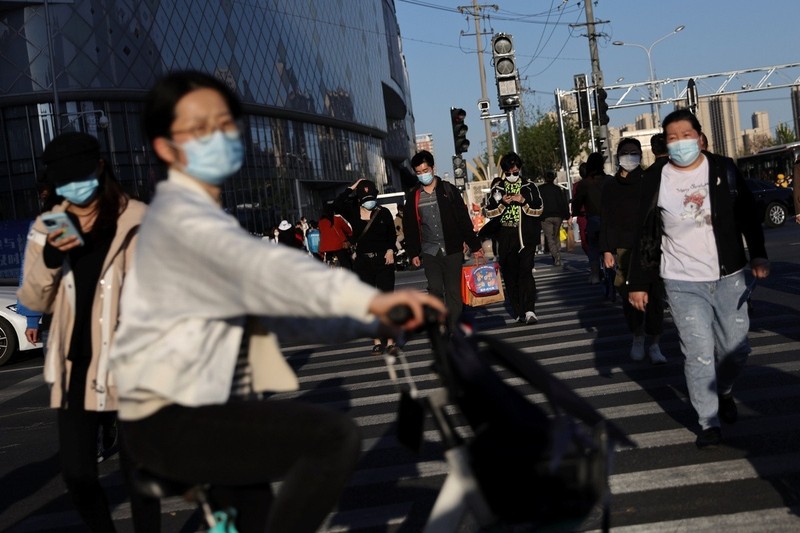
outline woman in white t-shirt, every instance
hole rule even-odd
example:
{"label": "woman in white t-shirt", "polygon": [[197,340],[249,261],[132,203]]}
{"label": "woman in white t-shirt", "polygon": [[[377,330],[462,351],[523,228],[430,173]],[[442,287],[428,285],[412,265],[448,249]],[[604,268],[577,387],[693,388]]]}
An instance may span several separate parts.
{"label": "woman in white t-shirt", "polygon": [[701,125],[689,110],[678,110],[667,116],[663,123],[670,161],[653,165],[645,172],[642,205],[647,206],[641,234],[633,253],[628,281],[630,304],[643,312],[648,302],[648,293],[641,288],[658,276],[663,279],[671,312],[678,331],[685,360],[684,370],[690,399],[698,415],[701,430],[695,443],[700,449],[721,443],[720,421],[733,424],[739,416],[732,395],[733,384],[745,365],[750,349],[747,337],[749,322],[745,302],[750,292],[743,272],[747,262],[742,237],[747,241],[752,274],[756,279],[769,276],[769,267],[760,222],[757,218],[753,197],[731,159],[704,151],[700,147]]}

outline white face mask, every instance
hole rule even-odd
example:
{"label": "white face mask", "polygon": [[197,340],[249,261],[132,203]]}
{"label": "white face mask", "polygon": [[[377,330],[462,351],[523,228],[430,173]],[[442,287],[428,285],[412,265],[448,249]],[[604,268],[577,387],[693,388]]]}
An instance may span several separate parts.
{"label": "white face mask", "polygon": [[185,152],[187,163],[183,170],[188,174],[206,183],[216,186],[221,186],[227,178],[236,173],[243,165],[244,148],[238,131],[225,133],[218,130],[202,138],[190,140],[178,146]]}
{"label": "white face mask", "polygon": [[519,180],[520,176],[520,172],[516,172],[509,174],[505,175],[505,180],[506,180],[510,183],[515,183]]}
{"label": "white face mask", "polygon": [[417,175],[418,181],[423,185],[428,185],[432,183],[434,177],[433,173],[430,172]]}
{"label": "white face mask", "polygon": [[618,160],[620,167],[629,172],[639,167],[641,160],[641,156],[637,154],[625,154],[619,156]]}
{"label": "white face mask", "polygon": [[667,146],[670,159],[679,166],[690,166],[699,157],[701,152],[697,139],[684,139],[669,143]]}

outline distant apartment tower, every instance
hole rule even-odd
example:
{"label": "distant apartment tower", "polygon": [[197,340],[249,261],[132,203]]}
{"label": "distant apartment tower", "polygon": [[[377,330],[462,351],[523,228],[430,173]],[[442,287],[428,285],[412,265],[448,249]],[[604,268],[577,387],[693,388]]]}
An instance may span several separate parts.
{"label": "distant apartment tower", "polygon": [[427,133],[423,134],[417,134],[415,138],[417,151],[426,150],[435,156],[433,137],[432,133]]}
{"label": "distant apartment tower", "polygon": [[636,130],[649,130],[654,129],[660,127],[654,123],[654,115],[650,113],[646,113],[637,116],[635,120],[635,126]]}
{"label": "distant apartment tower", "polygon": [[743,154],[749,154],[755,153],[761,149],[771,144],[771,132],[769,122],[769,116],[767,112],[759,111],[753,113],[751,117],[752,128],[744,130],[742,137],[743,143]]}
{"label": "distant apartment tower", "polygon": [[762,111],[757,111],[752,114],[751,118],[752,128],[761,132],[769,134],[770,130],[769,119],[769,113]]}
{"label": "distant apartment tower", "polygon": [[708,151],[730,157],[736,158],[743,149],[743,143],[740,131],[740,118],[738,104],[738,96],[734,95],[723,95],[700,99],[696,115],[709,141]]}

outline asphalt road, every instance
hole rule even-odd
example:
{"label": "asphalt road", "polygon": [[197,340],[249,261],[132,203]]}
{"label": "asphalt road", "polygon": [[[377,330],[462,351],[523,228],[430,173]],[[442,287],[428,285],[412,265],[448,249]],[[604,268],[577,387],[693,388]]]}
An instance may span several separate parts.
{"label": "asphalt road", "polygon": [[[677,337],[669,322],[661,345],[669,363],[659,367],[628,359],[629,339],[619,305],[606,299],[598,287],[588,285],[585,256],[567,253],[564,269],[554,269],[543,255],[537,267],[539,325],[529,327],[513,323],[500,304],[479,311],[475,316],[477,328],[523,349],[630,434],[640,447],[617,452],[612,478],[612,530],[624,532],[708,531],[751,532],[800,530],[800,411],[800,227],[792,223],[765,233],[773,269],[770,279],[755,286],[750,338],[753,349],[749,365],[736,390],[742,420],[724,429],[726,444],[714,451],[698,451],[694,445],[695,416],[687,400]],[[397,394],[380,359],[369,354],[368,340],[335,346],[292,344],[286,352],[301,381],[301,392],[286,396],[321,403],[349,412],[361,426],[364,439],[362,458],[337,510],[329,519],[325,531],[420,531],[447,471],[431,422],[426,426],[426,439],[418,458],[400,446],[394,436]],[[0,531],[15,533],[42,531],[75,532],[84,530],[66,495],[59,474],[54,413],[46,407],[48,394],[41,377],[42,354],[33,352],[19,356],[0,369]],[[109,492],[118,531],[132,531],[129,508],[115,456],[100,465],[103,482]],[[173,498],[163,503],[162,523],[164,532],[200,530],[200,521],[191,504]],[[411,340],[405,349],[414,378],[423,392],[436,388],[436,377],[430,370],[430,354],[424,338]],[[425,284],[421,272],[401,272],[396,285],[421,287]],[[579,528],[590,532],[599,526],[595,515]],[[516,482],[513,472],[507,472],[509,482]]]}

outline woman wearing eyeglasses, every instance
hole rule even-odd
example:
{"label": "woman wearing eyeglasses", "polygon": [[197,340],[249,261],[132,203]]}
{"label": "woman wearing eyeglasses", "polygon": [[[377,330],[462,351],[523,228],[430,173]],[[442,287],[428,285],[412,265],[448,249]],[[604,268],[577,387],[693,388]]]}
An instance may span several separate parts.
{"label": "woman wearing eyeglasses", "polygon": [[[169,167],[168,179],[158,184],[156,195],[143,222],[133,268],[123,293],[121,323],[110,358],[120,397],[119,417],[132,456],[145,470],[170,480],[211,485],[212,504],[235,507],[237,531],[315,532],[336,503],[358,457],[361,446],[357,428],[348,415],[320,406],[291,401],[254,399],[259,392],[296,390],[298,381],[279,351],[276,335],[302,331],[309,340],[317,329],[342,336],[374,336],[379,322],[388,324],[388,311],[397,304],[410,306],[414,317],[405,325],[411,329],[421,324],[423,304],[444,312],[442,302],[414,290],[383,293],[361,282],[351,271],[329,268],[300,251],[255,240],[221,206],[221,192],[226,180],[240,169],[245,154],[238,124],[242,109],[236,96],[219,80],[198,72],[174,72],[158,82],[146,99],[143,123],[156,153]],[[281,489],[270,507],[270,482],[282,480]]]}

